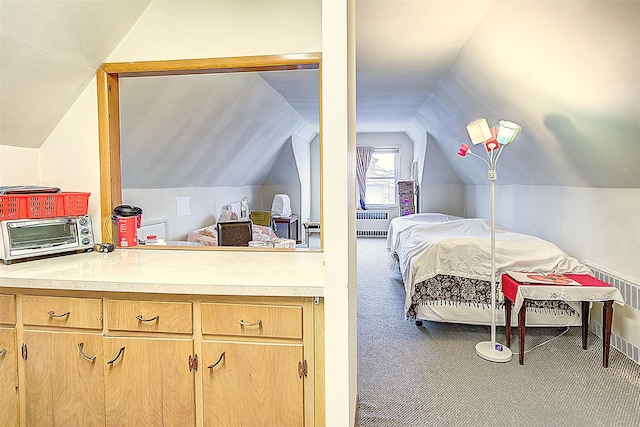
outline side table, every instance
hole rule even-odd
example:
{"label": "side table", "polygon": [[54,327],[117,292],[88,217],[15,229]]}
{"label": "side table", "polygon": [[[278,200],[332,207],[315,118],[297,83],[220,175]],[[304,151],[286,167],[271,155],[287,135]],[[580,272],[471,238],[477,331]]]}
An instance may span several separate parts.
{"label": "side table", "polygon": [[286,235],[281,235],[276,231],[279,237],[283,237],[288,239],[292,239],[296,241],[296,243],[300,243],[299,234],[298,214],[293,214],[289,217],[273,217],[273,220],[278,228],[280,224],[286,225]]}
{"label": "side table", "polygon": [[608,368],[611,328],[613,313],[613,302],[624,305],[624,301],[618,289],[589,275],[583,274],[565,274],[582,286],[569,285],[541,284],[519,282],[507,274],[502,274],[502,291],[505,296],[506,345],[510,347],[511,335],[511,311],[513,307],[518,313],[519,362],[522,366],[524,359],[524,342],[526,330],[526,306],[528,300],[557,300],[581,302],[582,328],[582,348],[587,349],[587,342],[589,319],[589,311],[590,301],[603,301],[603,367]]}

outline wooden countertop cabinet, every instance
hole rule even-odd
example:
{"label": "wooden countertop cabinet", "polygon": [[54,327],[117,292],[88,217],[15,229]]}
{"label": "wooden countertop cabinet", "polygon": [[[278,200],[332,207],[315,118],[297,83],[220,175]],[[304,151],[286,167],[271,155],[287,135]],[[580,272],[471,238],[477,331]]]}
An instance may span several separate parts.
{"label": "wooden countertop cabinet", "polygon": [[19,375],[22,410],[21,425],[32,426],[77,425],[104,425],[104,384],[102,338],[102,299],[39,295],[18,295],[18,306],[22,306],[21,315],[17,323],[20,355],[19,362]]}
{"label": "wooden countertop cabinet", "polygon": [[281,425],[312,426],[324,424],[324,408],[322,358],[323,340],[322,333],[323,307],[321,298],[306,297],[175,295],[51,290],[39,292],[18,289],[15,295],[0,294],[0,349],[7,349],[0,357],[0,419],[10,426],[94,425],[178,425],[182,426],[229,425]]}
{"label": "wooden countertop cabinet", "polygon": [[314,373],[312,315],[314,306],[311,298],[282,300],[263,298],[256,298],[227,302],[207,302],[202,304],[202,363],[203,417],[205,425],[293,425],[300,426],[315,424],[312,402],[305,402],[305,389],[313,396],[314,376],[308,373]]}

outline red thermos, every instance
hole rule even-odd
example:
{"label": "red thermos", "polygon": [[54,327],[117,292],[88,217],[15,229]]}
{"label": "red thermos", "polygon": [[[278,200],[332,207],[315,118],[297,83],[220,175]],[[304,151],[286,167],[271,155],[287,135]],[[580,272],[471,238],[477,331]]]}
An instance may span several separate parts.
{"label": "red thermos", "polygon": [[121,205],[114,208],[113,214],[113,218],[116,222],[117,228],[117,245],[120,247],[130,247],[138,245],[138,238],[137,231],[141,224],[142,209],[141,208],[128,205]]}

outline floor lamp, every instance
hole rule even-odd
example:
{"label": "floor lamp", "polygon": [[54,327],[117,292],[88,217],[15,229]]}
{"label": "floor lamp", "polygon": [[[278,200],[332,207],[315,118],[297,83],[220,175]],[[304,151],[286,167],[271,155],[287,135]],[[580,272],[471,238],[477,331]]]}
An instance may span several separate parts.
{"label": "floor lamp", "polygon": [[495,233],[495,182],[497,178],[496,166],[501,153],[505,146],[511,143],[522,127],[509,121],[500,120],[498,129],[489,127],[486,119],[480,119],[467,124],[467,131],[473,144],[484,144],[487,151],[487,159],[473,153],[468,145],[463,143],[460,147],[458,155],[463,156],[471,155],[483,161],[488,167],[488,177],[490,184],[491,224],[491,341],[480,342],[476,346],[476,353],[484,359],[495,362],[509,362],[513,356],[511,350],[496,342],[496,300]]}

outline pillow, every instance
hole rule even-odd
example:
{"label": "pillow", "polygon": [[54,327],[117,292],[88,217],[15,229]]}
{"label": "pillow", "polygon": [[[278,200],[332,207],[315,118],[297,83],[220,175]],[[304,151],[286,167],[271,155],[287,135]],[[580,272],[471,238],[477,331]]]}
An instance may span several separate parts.
{"label": "pillow", "polygon": [[209,226],[204,228],[203,230],[203,234],[208,237],[215,238],[217,238],[217,234],[216,225],[211,225]]}

